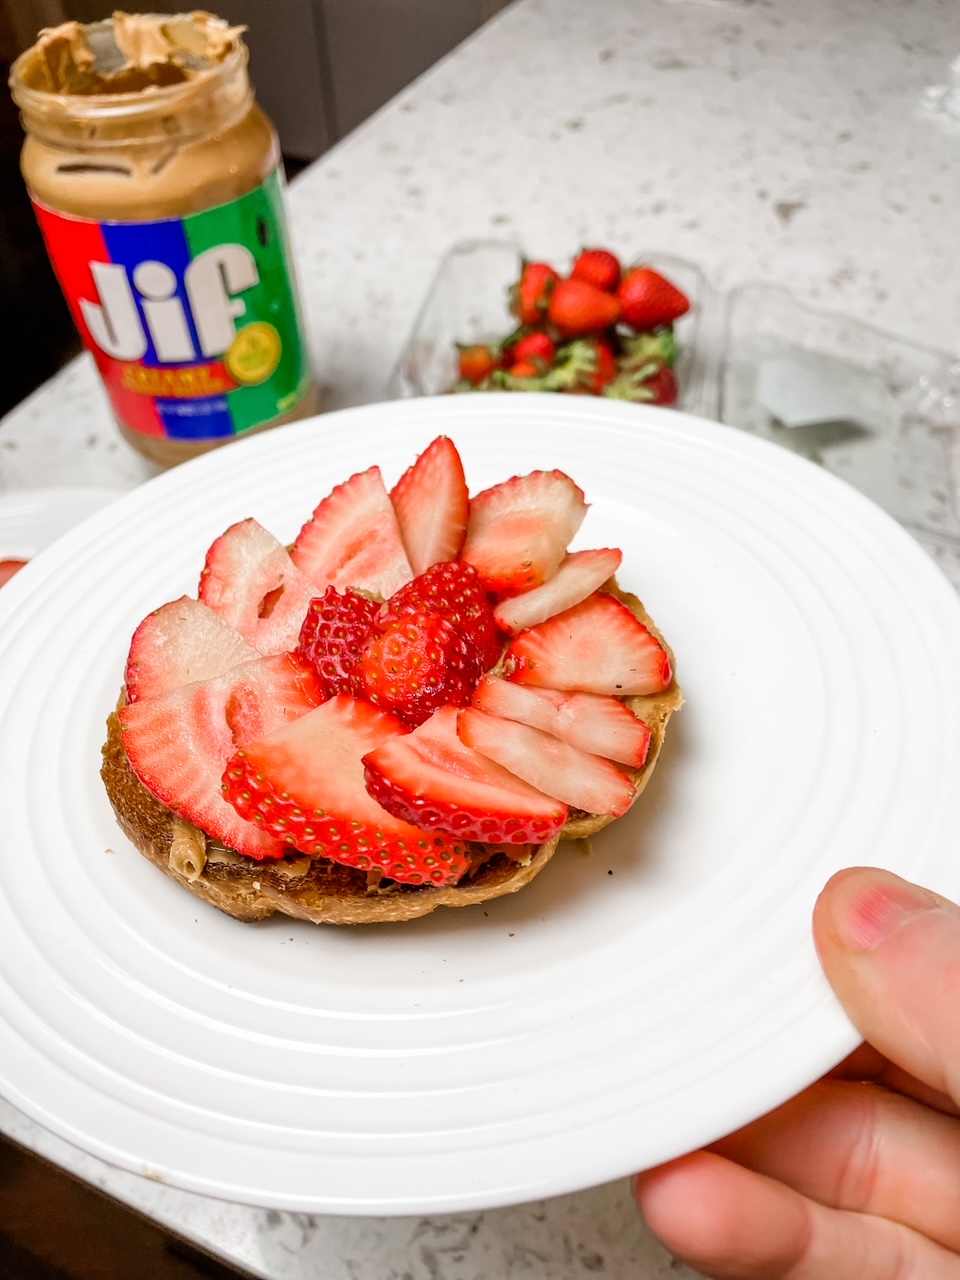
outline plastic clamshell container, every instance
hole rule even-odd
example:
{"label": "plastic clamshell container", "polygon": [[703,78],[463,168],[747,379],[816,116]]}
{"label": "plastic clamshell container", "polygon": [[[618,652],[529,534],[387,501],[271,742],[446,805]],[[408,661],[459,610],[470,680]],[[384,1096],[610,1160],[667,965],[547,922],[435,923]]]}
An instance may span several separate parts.
{"label": "plastic clamshell container", "polygon": [[865,493],[915,534],[939,560],[946,545],[960,557],[960,492],[957,467],[960,462],[960,369],[950,355],[910,343],[856,321],[800,305],[786,290],[754,284],[729,293],[719,392],[719,419],[800,453]]}
{"label": "plastic clamshell container", "polygon": [[[518,323],[508,310],[508,289],[519,277],[524,251],[515,243],[496,241],[471,241],[454,244],[439,265],[395,370],[390,390],[395,398],[447,393],[458,379],[457,345],[500,340]],[[682,259],[654,252],[629,255],[625,263],[650,265],[667,277],[691,299],[691,311],[674,326],[679,349],[676,372],[679,389],[678,408],[705,416],[716,417],[716,389],[705,354],[704,334],[718,307],[718,298],[697,266]],[[537,260],[549,261],[562,273],[570,268],[570,251],[554,255],[537,253]]]}
{"label": "plastic clamshell container", "polygon": [[[946,353],[914,344],[844,316],[804,306],[786,289],[760,284],[743,285],[724,294],[713,289],[697,265],[666,253],[632,254],[625,262],[649,264],[673,281],[692,301],[691,311],[675,325],[679,351],[676,368],[680,409],[745,430],[800,453],[862,491],[912,532],[960,591],[960,361]],[[515,323],[507,307],[507,289],[518,277],[523,256],[551,262],[561,273],[569,268],[571,252],[525,254],[516,243],[474,240],[456,244],[443,256],[393,374],[390,393],[397,397],[445,394],[458,378],[457,344],[494,341],[510,332]]]}

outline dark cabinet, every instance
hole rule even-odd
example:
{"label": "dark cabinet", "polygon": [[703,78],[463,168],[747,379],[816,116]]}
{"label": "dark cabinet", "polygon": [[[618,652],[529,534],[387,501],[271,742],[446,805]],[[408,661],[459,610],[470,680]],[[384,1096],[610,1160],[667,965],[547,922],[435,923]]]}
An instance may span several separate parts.
{"label": "dark cabinet", "polygon": [[[356,126],[507,4],[506,0],[214,0],[208,7],[229,21],[247,25],[253,78],[261,103],[277,125],[285,155],[302,160],[313,159]],[[19,42],[27,43],[39,27],[67,19],[94,21],[109,15],[114,6],[102,0],[0,0],[0,5],[9,12]],[[144,11],[175,13],[191,7],[183,0],[147,0]]]}

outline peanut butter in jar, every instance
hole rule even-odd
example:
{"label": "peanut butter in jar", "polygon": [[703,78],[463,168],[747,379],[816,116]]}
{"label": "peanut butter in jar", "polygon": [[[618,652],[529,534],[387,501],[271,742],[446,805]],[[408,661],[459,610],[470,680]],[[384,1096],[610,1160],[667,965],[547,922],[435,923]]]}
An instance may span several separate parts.
{"label": "peanut butter in jar", "polygon": [[309,366],[284,212],[279,147],[274,127],[252,98],[242,31],[201,10],[179,16],[114,14],[111,20],[92,24],[68,23],[46,31],[13,65],[10,84],[27,134],[20,163],[52,262],[84,343],[96,362],[122,433],[135,448],[159,465],[170,466],[250,432],[312,415],[317,410],[317,393]]}

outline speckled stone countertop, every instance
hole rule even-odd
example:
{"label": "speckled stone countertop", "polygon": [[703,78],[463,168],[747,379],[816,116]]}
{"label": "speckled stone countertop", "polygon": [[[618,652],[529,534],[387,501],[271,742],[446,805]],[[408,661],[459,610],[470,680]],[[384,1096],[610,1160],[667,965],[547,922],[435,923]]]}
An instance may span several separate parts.
{"label": "speckled stone countertop", "polygon": [[[956,224],[960,200],[960,133],[921,111],[925,89],[949,81],[949,65],[960,51],[960,7],[949,0],[767,0],[521,0],[298,178],[288,195],[313,354],[328,409],[380,399],[437,262],[452,242],[473,237],[509,238],[531,247],[604,243],[628,255],[657,249],[697,261],[719,289],[760,280],[788,286],[801,301],[836,310],[933,347],[960,352]],[[693,1276],[651,1240],[622,1183],[515,1209],[421,1220],[338,1219],[260,1211],[204,1199],[121,1172],[81,1153],[0,1101],[0,1127],[7,1134],[216,1253],[269,1280],[468,1280],[555,1280],[594,1273],[616,1280]],[[0,490],[59,484],[132,487],[154,472],[117,437],[90,361],[81,357],[0,422]]]}

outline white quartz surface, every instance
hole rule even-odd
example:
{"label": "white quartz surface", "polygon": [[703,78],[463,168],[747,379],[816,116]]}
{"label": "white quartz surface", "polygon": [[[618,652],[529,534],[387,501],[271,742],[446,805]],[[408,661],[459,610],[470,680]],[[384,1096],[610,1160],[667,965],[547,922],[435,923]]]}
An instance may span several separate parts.
{"label": "white quartz surface", "polygon": [[[529,248],[603,242],[627,255],[656,249],[696,260],[720,289],[760,280],[787,286],[803,301],[869,321],[900,336],[946,350],[960,351],[957,220],[960,203],[960,133],[922,112],[924,91],[949,80],[949,64],[960,51],[960,6],[950,0],[754,0],[727,5],[686,0],[521,0],[306,172],[292,186],[289,202],[314,359],[328,409],[385,398],[389,375],[438,260],[453,242],[472,237],[511,237]],[[614,1280],[693,1276],[654,1242],[632,1207],[625,1183],[548,1202],[476,1215],[389,1221],[279,1214],[215,1202],[112,1169],[72,1148],[0,1100],[2,1131],[222,1256],[269,1280],[495,1280],[551,1280],[595,1273]],[[90,362],[84,356],[0,422],[0,490],[58,484],[132,487],[154,472],[117,437]]]}

